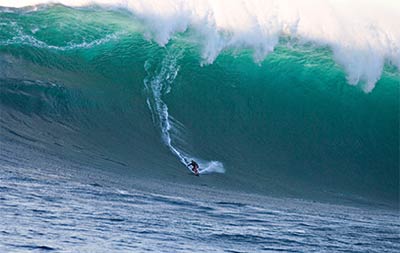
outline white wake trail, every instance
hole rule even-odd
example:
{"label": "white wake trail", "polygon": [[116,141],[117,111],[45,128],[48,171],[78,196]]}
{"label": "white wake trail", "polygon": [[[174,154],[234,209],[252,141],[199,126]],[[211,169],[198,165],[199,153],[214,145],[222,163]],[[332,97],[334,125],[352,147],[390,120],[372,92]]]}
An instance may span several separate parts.
{"label": "white wake trail", "polygon": [[161,136],[164,142],[173,154],[178,157],[181,163],[185,165],[190,170],[187,166],[190,160],[194,160],[200,165],[199,174],[218,173],[224,173],[225,171],[223,164],[218,161],[208,161],[192,156],[176,146],[172,139],[176,139],[180,133],[177,124],[181,124],[172,117],[169,113],[167,104],[163,101],[162,97],[171,91],[171,86],[178,75],[179,69],[178,61],[183,53],[182,51],[172,52],[168,51],[159,68],[152,72],[152,66],[149,60],[145,62],[144,67],[147,73],[147,76],[144,80],[145,89],[147,93],[147,104],[152,114],[153,122],[158,125],[161,131]]}

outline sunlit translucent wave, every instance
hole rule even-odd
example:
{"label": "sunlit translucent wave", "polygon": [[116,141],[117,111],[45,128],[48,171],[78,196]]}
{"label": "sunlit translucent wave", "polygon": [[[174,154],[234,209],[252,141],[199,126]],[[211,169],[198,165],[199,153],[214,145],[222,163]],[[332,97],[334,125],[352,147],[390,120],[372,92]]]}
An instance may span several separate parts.
{"label": "sunlit translucent wave", "polygon": [[145,36],[163,46],[176,34],[184,32],[190,29],[194,32],[193,38],[201,45],[201,53],[204,64],[211,64],[223,50],[232,49],[236,50],[249,49],[254,50],[254,58],[256,62],[262,61],[268,54],[274,50],[281,38],[287,38],[289,42],[304,43],[311,43],[321,47],[329,47],[333,52],[335,61],[345,69],[349,83],[353,85],[360,84],[365,92],[370,92],[380,78],[385,64],[391,64],[400,69],[400,23],[398,17],[400,10],[400,1],[389,1],[359,0],[351,1],[327,1],[305,0],[299,1],[279,0],[257,0],[239,1],[231,0],[209,1],[187,0],[119,0],[115,1],[97,0],[59,0],[24,0],[20,1],[0,0],[0,6],[16,7],[33,6],[46,3],[59,3],[69,6],[86,6],[95,4],[110,8],[126,8],[146,24]]}

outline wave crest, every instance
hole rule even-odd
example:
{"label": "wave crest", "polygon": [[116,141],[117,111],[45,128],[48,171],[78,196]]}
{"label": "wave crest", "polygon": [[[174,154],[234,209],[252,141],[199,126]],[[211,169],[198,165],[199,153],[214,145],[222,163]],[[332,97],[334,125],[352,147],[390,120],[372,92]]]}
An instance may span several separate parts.
{"label": "wave crest", "polygon": [[261,62],[277,45],[283,36],[297,43],[311,43],[321,47],[329,47],[333,52],[335,61],[345,69],[349,83],[355,85],[361,83],[364,91],[368,92],[372,90],[382,74],[383,68],[386,63],[391,64],[400,69],[400,31],[398,27],[397,15],[400,11],[400,3],[395,1],[347,1],[315,1],[311,0],[295,1],[257,0],[241,1],[223,0],[219,1],[173,0],[158,1],[154,0],[123,0],[118,1],[92,0],[69,1],[63,0],[34,0],[12,1],[0,1],[0,6],[20,7],[48,3],[59,3],[69,6],[84,6],[96,4],[107,7],[127,9],[146,24],[144,31],[146,37],[155,41],[162,46],[166,45],[174,35],[193,29],[193,42],[201,44],[203,63],[208,64],[212,63],[223,50],[232,49],[236,50],[249,49],[254,50],[254,58],[256,62]]}

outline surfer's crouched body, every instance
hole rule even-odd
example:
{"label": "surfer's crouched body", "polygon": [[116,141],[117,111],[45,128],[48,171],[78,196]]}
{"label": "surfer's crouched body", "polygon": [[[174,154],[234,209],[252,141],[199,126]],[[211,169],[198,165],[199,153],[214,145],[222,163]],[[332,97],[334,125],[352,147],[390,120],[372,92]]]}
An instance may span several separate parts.
{"label": "surfer's crouched body", "polygon": [[186,166],[192,166],[192,170],[197,176],[199,173],[198,168],[199,170],[199,165],[193,160],[192,159],[191,163],[190,163]]}

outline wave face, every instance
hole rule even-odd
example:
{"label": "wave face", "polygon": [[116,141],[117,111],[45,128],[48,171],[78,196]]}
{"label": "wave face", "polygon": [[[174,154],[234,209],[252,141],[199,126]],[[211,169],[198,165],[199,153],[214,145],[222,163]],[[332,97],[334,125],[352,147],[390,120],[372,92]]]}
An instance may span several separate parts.
{"label": "wave face", "polygon": [[[18,6],[0,0],[0,5],[14,7],[31,6],[18,9],[7,7],[0,8],[0,62],[2,149],[2,161],[17,163],[14,145],[24,147],[24,159],[30,157],[29,150],[36,150],[92,166],[112,168],[123,167],[138,175],[157,177],[186,177],[184,162],[193,159],[199,161],[204,173],[226,173],[208,177],[209,183],[217,186],[272,194],[281,193],[304,197],[311,192],[332,192],[394,202],[398,202],[399,124],[400,37],[393,16],[399,6],[391,2],[379,7],[373,2],[363,5],[353,17],[342,2],[299,2],[287,8],[288,1],[238,1],[228,7],[228,2],[184,1],[117,1],[112,5],[102,1],[79,2],[57,1],[63,4],[36,5],[47,1],[20,1]],[[315,15],[313,4],[322,11]]]}

